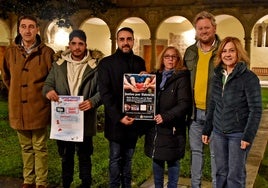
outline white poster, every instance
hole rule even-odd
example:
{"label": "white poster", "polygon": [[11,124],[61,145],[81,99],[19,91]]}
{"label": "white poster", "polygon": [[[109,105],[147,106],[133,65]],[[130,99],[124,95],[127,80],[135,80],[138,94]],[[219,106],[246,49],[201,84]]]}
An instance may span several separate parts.
{"label": "white poster", "polygon": [[83,130],[84,124],[83,126],[84,118],[83,119],[84,114],[83,111],[80,111],[78,106],[83,100],[83,96],[59,96],[59,101],[57,102],[51,102],[51,127],[50,138],[53,139],[67,141],[83,142]]}

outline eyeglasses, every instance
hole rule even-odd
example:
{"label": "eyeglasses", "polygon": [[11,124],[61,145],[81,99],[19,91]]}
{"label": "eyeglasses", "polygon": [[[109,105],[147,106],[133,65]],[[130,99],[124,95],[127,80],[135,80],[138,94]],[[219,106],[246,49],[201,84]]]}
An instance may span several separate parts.
{"label": "eyeglasses", "polygon": [[164,57],[164,59],[177,59],[179,57],[175,55],[166,55],[162,57]]}

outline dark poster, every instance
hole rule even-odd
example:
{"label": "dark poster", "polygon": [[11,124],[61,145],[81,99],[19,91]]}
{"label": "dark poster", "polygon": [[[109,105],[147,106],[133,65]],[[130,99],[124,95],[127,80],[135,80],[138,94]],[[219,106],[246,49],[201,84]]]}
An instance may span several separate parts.
{"label": "dark poster", "polygon": [[123,93],[123,112],[127,115],[131,117],[133,117],[137,120],[153,120],[155,115],[155,106],[156,92],[155,88],[156,82],[156,75],[154,74],[124,74]]}

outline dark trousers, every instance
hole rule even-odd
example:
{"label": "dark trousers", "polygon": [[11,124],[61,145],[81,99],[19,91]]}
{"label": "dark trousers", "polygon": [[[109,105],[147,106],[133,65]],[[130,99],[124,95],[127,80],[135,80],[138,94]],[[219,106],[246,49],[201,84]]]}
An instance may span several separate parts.
{"label": "dark trousers", "polygon": [[69,188],[73,180],[74,170],[74,157],[76,151],[77,153],[79,164],[79,178],[81,179],[82,183],[82,187],[90,187],[92,181],[91,172],[92,167],[91,160],[91,156],[93,152],[93,144],[92,137],[85,137],[83,142],[79,142],[61,141],[59,140],[57,141],[58,149],[59,154],[62,160],[62,179],[63,187],[65,188]]}

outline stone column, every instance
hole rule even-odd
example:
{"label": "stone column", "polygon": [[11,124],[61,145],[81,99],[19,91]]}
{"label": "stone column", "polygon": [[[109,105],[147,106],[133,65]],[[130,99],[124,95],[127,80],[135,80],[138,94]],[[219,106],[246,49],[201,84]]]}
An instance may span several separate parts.
{"label": "stone column", "polygon": [[248,53],[248,54],[250,58],[251,48],[251,42],[252,38],[251,37],[251,33],[246,31],[245,34],[245,39],[244,37],[245,45],[245,49]]}
{"label": "stone column", "polygon": [[111,28],[110,32],[112,33],[110,33],[111,39],[110,37],[111,41],[111,54],[113,54],[116,50],[116,30]]}
{"label": "stone column", "polygon": [[156,62],[156,39],[155,35],[152,34],[151,39],[151,57],[150,66],[150,70],[153,70],[155,62]]}

